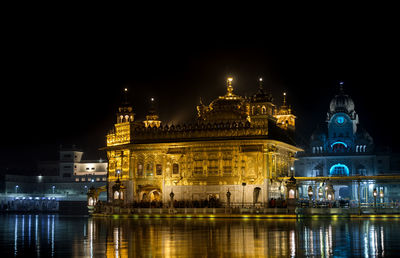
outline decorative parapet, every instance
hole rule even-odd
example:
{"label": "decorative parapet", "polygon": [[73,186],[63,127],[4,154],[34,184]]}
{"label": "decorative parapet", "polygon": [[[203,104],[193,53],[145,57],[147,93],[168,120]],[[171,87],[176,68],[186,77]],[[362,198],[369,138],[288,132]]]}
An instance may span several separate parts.
{"label": "decorative parapet", "polygon": [[205,138],[209,139],[216,138],[246,137],[259,136],[268,136],[268,127],[254,126],[248,122],[244,123],[227,123],[215,123],[201,124],[177,125],[154,127],[140,127],[132,128],[133,141],[162,140],[183,140]]}

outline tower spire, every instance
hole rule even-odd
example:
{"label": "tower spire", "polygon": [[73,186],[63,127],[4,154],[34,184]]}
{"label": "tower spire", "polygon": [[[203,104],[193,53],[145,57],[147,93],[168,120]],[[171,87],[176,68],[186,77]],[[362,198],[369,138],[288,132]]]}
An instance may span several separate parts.
{"label": "tower spire", "polygon": [[129,88],[125,87],[123,93],[123,104],[128,104],[128,89]]}
{"label": "tower spire", "polygon": [[259,89],[263,90],[263,78],[261,77],[259,77]]}
{"label": "tower spire", "polygon": [[227,94],[228,96],[232,96],[233,94],[233,90],[232,83],[233,79],[232,77],[228,77],[227,80]]}
{"label": "tower spire", "polygon": [[344,83],[345,82],[341,81],[339,83],[339,93],[343,94],[344,92],[343,87]]}
{"label": "tower spire", "polygon": [[286,106],[286,92],[283,92],[283,106],[287,107]]}

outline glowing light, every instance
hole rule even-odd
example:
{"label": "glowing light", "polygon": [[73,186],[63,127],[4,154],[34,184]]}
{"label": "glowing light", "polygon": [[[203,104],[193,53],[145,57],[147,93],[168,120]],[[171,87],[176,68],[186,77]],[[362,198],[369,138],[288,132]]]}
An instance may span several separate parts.
{"label": "glowing light", "polygon": [[233,80],[233,78],[232,77],[228,77],[227,81],[228,79],[228,82],[232,82]]}
{"label": "glowing light", "polygon": [[338,122],[336,123],[343,124],[345,120],[343,116],[338,116],[336,120]]}
{"label": "glowing light", "polygon": [[333,165],[330,169],[330,175],[345,175],[349,176],[349,170],[347,166],[343,164],[338,163],[338,164]]}
{"label": "glowing light", "polygon": [[129,90],[126,88],[124,88],[124,91],[127,92]]}
{"label": "glowing light", "polygon": [[336,141],[338,142],[335,142],[331,144],[331,148],[333,148],[333,146],[337,144],[341,144],[345,146],[347,148],[348,147],[346,143],[340,141]]}
{"label": "glowing light", "polygon": [[262,76],[261,78],[260,76],[259,81],[262,82],[263,80]]}
{"label": "glowing light", "polygon": [[154,98],[151,98],[152,103],[154,100]]}

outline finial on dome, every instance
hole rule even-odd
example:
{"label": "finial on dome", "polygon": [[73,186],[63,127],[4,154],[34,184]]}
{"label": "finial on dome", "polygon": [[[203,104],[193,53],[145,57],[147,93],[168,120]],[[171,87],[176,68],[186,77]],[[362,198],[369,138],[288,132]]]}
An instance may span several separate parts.
{"label": "finial on dome", "polygon": [[283,106],[286,106],[286,92],[283,92]]}
{"label": "finial on dome", "polygon": [[128,89],[126,86],[123,91],[123,94],[124,104],[127,104],[128,102]]}
{"label": "finial on dome", "polygon": [[263,89],[263,78],[261,77],[259,77],[259,89]]}
{"label": "finial on dome", "polygon": [[228,96],[232,96],[234,94],[232,93],[233,91],[232,83],[233,79],[232,77],[228,77],[227,80],[227,85],[228,83],[227,90],[227,94]]}
{"label": "finial on dome", "polygon": [[345,82],[341,81],[339,83],[339,89],[340,93],[343,93],[344,92],[343,87],[344,83]]}

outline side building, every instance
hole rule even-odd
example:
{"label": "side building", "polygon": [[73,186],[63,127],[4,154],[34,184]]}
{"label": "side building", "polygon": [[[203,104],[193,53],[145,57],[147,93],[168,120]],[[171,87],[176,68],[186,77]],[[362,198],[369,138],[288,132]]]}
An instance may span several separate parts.
{"label": "side building", "polygon": [[355,110],[355,105],[352,99],[343,91],[343,83],[341,83],[339,91],[330,102],[326,123],[317,127],[311,137],[309,145],[304,152],[298,153],[298,159],[295,163],[296,179],[302,179],[299,185],[299,192],[300,198],[309,199],[312,192],[312,198],[316,200],[353,200],[362,203],[370,203],[374,201],[374,193],[379,202],[388,202],[400,200],[399,187],[398,181],[392,180],[400,175],[398,168],[398,158],[390,153],[377,152],[373,139],[370,135],[359,123],[359,117]]}
{"label": "side building", "polygon": [[107,136],[107,147],[103,148],[107,153],[109,162],[108,175],[108,200],[122,200],[125,204],[156,201],[166,204],[172,199],[184,202],[207,201],[228,202],[240,204],[266,204],[270,198],[280,198],[287,195],[285,183],[277,177],[293,176],[295,155],[300,149],[296,147],[294,141],[295,117],[286,103],[278,108],[273,102],[271,95],[265,89],[260,78],[258,91],[251,98],[244,98],[233,93],[232,78],[228,78],[226,94],[217,98],[208,105],[204,105],[201,101],[197,108],[197,120],[190,124],[164,125],[153,107],[144,121],[135,121],[133,108],[126,99],[118,109],[115,126]]}

